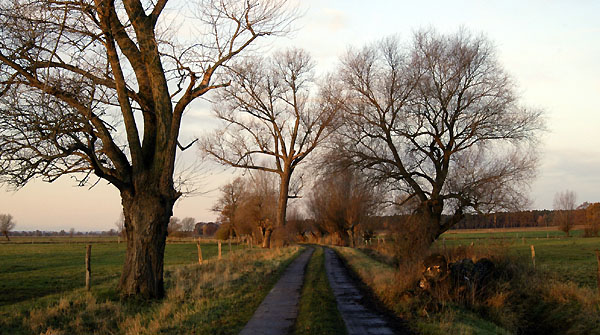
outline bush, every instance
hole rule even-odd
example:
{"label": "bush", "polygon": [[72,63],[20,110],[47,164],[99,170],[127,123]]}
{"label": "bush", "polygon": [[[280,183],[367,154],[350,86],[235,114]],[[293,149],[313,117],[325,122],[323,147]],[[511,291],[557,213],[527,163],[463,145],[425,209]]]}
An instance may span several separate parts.
{"label": "bush", "polygon": [[[511,256],[502,245],[478,248],[471,246],[430,250],[426,253],[420,254],[421,258],[434,254],[426,263],[398,262],[400,255],[390,256],[390,250],[403,250],[397,247],[375,246],[376,250],[365,250],[366,255],[391,265],[396,269],[394,274],[388,271],[384,278],[381,271],[365,270],[360,276],[368,284],[387,307],[399,316],[422,326],[423,320],[429,320],[425,325],[437,324],[441,329],[444,323],[452,323],[456,314],[475,313],[513,333],[520,334],[600,334],[600,300],[595,290],[579,287],[571,282],[563,282],[551,273],[532,269],[529,259]],[[424,274],[425,270],[439,265],[443,269],[446,262],[448,274],[444,275],[443,270],[438,274]],[[384,250],[388,254],[380,254],[378,250]],[[435,258],[437,263],[431,263]]]}

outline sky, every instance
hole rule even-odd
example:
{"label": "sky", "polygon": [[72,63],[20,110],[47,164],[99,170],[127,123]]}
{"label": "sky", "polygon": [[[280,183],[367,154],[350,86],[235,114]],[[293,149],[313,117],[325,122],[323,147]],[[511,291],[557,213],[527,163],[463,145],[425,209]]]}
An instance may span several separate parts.
{"label": "sky", "polygon": [[[551,209],[554,194],[567,188],[576,192],[578,202],[600,202],[600,104],[596,101],[600,96],[600,1],[535,0],[521,1],[492,0],[418,1],[352,1],[298,0],[301,16],[294,24],[294,32],[288,36],[270,40],[265,44],[268,51],[288,46],[300,47],[309,51],[317,63],[319,73],[333,70],[339,58],[350,46],[359,47],[392,35],[406,42],[413,32],[422,28],[433,28],[442,33],[452,33],[463,27],[477,34],[484,34],[495,45],[499,62],[514,79],[523,104],[544,110],[548,131],[543,135],[541,143],[542,158],[537,178],[531,185],[532,209]],[[107,230],[115,227],[121,209],[118,190],[102,181],[91,189],[78,187],[75,181],[67,176],[51,184],[35,181],[16,192],[0,185],[0,213],[11,213],[18,224],[14,230],[57,230],[74,228],[79,231]],[[181,199],[175,204],[174,215],[180,217],[193,217],[200,221],[212,221],[217,216],[210,209],[218,196],[218,187],[234,178],[235,172],[205,162],[197,184],[202,194]],[[210,106],[198,102],[186,113],[180,139],[184,143],[202,134],[214,123],[210,115]],[[181,164],[191,164],[198,151],[187,150]]]}

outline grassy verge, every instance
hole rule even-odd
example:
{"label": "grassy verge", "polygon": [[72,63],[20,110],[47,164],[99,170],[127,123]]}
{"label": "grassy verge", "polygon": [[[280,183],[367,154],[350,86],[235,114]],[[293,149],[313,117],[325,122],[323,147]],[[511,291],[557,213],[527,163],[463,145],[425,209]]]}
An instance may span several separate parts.
{"label": "grassy verge", "polygon": [[120,301],[116,291],[116,279],[95,286],[91,293],[78,289],[18,303],[0,309],[0,328],[3,332],[14,334],[150,334],[236,334],[240,331],[289,263],[297,256],[299,249],[295,247],[272,250],[254,249],[231,254],[220,261],[211,259],[200,265],[172,266],[166,269],[166,298],[161,301],[152,302],[136,301]]}
{"label": "grassy verge", "polygon": [[344,322],[337,308],[336,300],[330,287],[325,269],[325,261],[323,249],[321,247],[317,247],[307,267],[299,307],[299,314],[295,324],[294,334],[299,335],[321,334],[336,335],[342,335],[347,334]]}
{"label": "grassy verge", "polygon": [[399,317],[408,321],[409,327],[417,333],[426,334],[505,334],[509,332],[484,319],[477,314],[457,306],[448,305],[442,313],[429,313],[421,308],[420,302],[413,299],[408,295],[403,294],[415,280],[409,273],[398,272],[396,268],[381,262],[356,249],[337,247],[336,251],[342,256],[353,272],[367,285],[372,289],[375,296],[389,309]]}

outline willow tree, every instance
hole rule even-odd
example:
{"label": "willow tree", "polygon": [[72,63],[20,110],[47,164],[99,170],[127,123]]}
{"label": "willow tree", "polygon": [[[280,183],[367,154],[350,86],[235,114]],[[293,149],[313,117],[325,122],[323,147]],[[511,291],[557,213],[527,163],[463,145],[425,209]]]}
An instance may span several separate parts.
{"label": "willow tree", "polygon": [[412,205],[414,223],[420,227],[420,236],[414,236],[427,245],[459,221],[470,211],[488,212],[514,208],[527,202],[526,197],[527,184],[535,172],[536,162],[535,146],[538,132],[542,127],[541,112],[520,106],[511,78],[498,62],[490,43],[485,38],[474,36],[464,31],[449,35],[442,35],[432,31],[416,32],[412,43],[404,44],[393,38],[358,49],[351,49],[343,58],[338,77],[342,90],[335,91],[336,98],[344,102],[345,125],[339,133],[339,148],[336,154],[369,175],[373,181],[386,185],[402,200],[398,205]]}
{"label": "willow tree", "polygon": [[289,49],[269,57],[257,57],[248,59],[233,66],[231,76],[232,85],[219,91],[218,102],[215,106],[216,116],[223,122],[223,127],[204,140],[203,151],[222,164],[244,169],[259,170],[277,174],[279,178],[279,190],[276,219],[273,225],[264,228],[263,247],[269,248],[271,235],[274,228],[285,225],[287,204],[290,197],[290,184],[294,170],[330,135],[335,128],[338,106],[325,99],[316,90],[316,86],[312,71],[314,67],[312,59],[305,51],[298,49]]}
{"label": "willow tree", "polygon": [[[184,149],[178,141],[183,116],[190,103],[213,89],[229,85],[220,75],[221,67],[261,37],[282,33],[286,30],[291,18],[285,10],[283,1],[274,0],[256,1],[201,0],[191,3],[184,16],[176,17],[183,8],[168,8],[166,0],[141,1],[137,0],[10,0],[0,4],[0,173],[2,180],[20,188],[36,176],[51,182],[64,175],[73,174],[85,185],[94,174],[118,188],[122,201],[127,239],[127,249],[120,285],[122,295],[158,298],[164,295],[163,260],[167,227],[175,201],[182,195],[174,183],[174,164],[178,146]],[[175,22],[195,31],[191,38],[168,28]]]}

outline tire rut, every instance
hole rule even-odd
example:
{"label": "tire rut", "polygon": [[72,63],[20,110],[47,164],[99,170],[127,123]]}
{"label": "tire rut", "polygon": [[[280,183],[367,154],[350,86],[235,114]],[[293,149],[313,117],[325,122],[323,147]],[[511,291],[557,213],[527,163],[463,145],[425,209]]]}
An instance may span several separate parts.
{"label": "tire rut", "polygon": [[372,309],[364,303],[365,297],[336,253],[331,249],[325,247],[325,266],[330,285],[336,299],[340,313],[345,323],[349,335],[384,335],[407,334],[407,331],[395,329],[390,323],[385,316]]}

